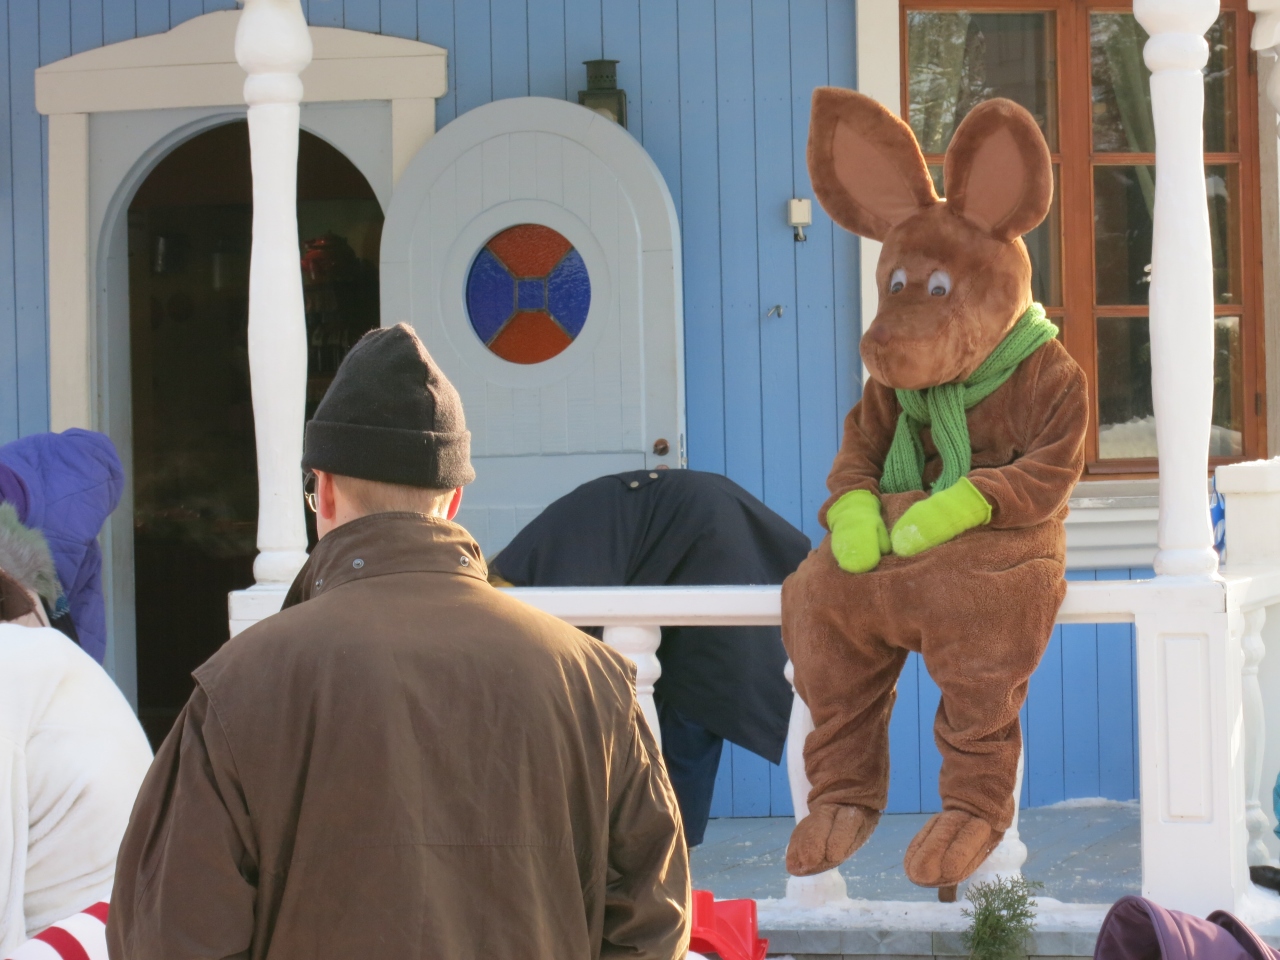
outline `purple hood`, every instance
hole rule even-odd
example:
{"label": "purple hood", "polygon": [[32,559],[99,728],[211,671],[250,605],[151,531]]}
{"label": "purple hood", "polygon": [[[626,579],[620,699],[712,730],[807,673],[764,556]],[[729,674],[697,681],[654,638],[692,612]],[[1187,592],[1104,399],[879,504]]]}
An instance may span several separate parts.
{"label": "purple hood", "polygon": [[101,553],[96,539],[106,519],[119,503],[124,481],[122,468],[112,442],[104,434],[73,428],[61,433],[34,434],[0,447],[0,498],[13,503],[24,525],[40,530],[48,542],[60,581],[70,603],[72,616],[82,648],[101,664],[106,644],[105,606],[101,582]]}
{"label": "purple hood", "polygon": [[1263,942],[1260,937],[1235,916],[1224,911],[1215,911],[1206,920],[1178,911],[1166,909],[1144,898],[1129,895],[1116,902],[1107,915],[1099,932],[1093,960],[1280,960],[1280,953]]}

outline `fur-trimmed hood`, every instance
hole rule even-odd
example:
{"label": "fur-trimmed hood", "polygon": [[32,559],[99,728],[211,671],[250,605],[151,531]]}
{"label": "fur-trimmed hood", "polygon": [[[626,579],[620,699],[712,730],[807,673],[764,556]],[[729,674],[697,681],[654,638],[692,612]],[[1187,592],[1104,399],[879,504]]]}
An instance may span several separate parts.
{"label": "fur-trimmed hood", "polygon": [[42,598],[52,606],[56,601],[60,591],[53,560],[45,539],[38,531],[27,528],[19,520],[15,509],[10,503],[0,503],[0,622],[28,621],[34,615],[34,622],[45,623],[38,603]]}

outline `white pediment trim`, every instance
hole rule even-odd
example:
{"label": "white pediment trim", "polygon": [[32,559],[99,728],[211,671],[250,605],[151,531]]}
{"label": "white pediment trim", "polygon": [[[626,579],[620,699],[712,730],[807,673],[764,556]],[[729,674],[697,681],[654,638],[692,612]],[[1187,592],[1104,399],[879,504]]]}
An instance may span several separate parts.
{"label": "white pediment trim", "polygon": [[[245,74],[234,57],[234,39],[240,11],[220,11],[188,20],[165,33],[129,40],[77,54],[36,70],[36,107],[41,114],[51,115],[194,107],[242,105]],[[447,90],[446,49],[429,44],[346,29],[310,26],[314,51],[312,62],[302,75],[305,102],[334,102],[364,100],[438,99]]]}

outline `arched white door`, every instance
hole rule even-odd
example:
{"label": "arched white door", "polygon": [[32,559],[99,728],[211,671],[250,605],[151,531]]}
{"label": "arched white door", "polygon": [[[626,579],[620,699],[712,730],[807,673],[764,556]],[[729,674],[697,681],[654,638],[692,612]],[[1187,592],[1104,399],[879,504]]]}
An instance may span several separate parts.
{"label": "arched white door", "polygon": [[382,323],[410,322],[463,397],[478,480],[469,488],[459,518],[492,555],[547,504],[588,479],[623,470],[681,466],[684,428],[680,238],[674,206],[661,174],[640,145],[622,127],[575,104],[543,97],[503,100],[472,110],[439,131],[411,161],[392,195],[381,244]]}

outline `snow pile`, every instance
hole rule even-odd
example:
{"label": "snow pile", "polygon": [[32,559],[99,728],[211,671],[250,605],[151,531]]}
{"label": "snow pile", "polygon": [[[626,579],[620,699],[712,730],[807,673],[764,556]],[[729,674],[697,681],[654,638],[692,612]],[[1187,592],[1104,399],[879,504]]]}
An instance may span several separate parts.
{"label": "snow pile", "polygon": [[[763,930],[822,929],[851,929],[940,932],[961,931],[967,928],[969,921],[961,913],[968,901],[947,904],[930,901],[893,901],[849,900],[817,907],[801,907],[791,901],[770,898],[757,901],[759,927]],[[1038,931],[1066,932],[1070,931],[1097,932],[1111,904],[1090,904],[1064,903],[1048,897],[1036,897],[1036,922]]]}
{"label": "snow pile", "polygon": [[1088,797],[1084,798],[1072,798],[1061,801],[1039,808],[1040,809],[1060,810],[1094,808],[1112,808],[1134,810],[1140,809],[1140,802],[1136,800],[1121,801],[1102,797]]}

